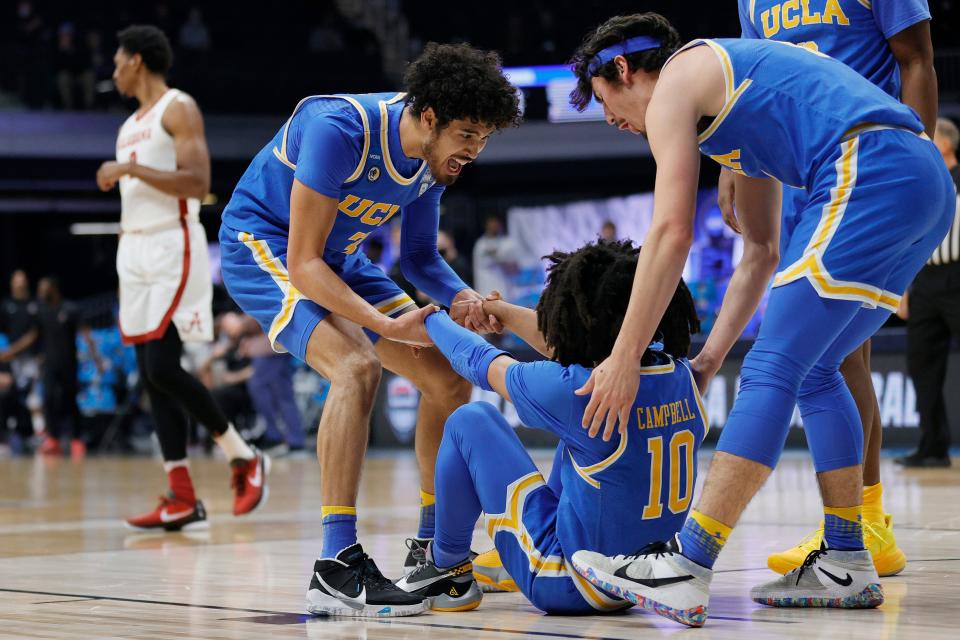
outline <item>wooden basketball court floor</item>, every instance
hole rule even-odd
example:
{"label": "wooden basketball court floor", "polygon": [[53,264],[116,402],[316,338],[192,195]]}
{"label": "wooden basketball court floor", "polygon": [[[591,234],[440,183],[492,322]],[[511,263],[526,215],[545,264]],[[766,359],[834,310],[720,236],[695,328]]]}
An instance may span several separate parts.
{"label": "wooden basketball court floor", "polygon": [[[0,459],[0,638],[219,638],[357,638],[633,638],[679,634],[706,638],[856,638],[871,639],[955,637],[960,605],[960,470],[903,471],[884,459],[886,506],[895,515],[897,536],[910,561],[904,574],[883,581],[887,602],[877,610],[853,611],[769,609],[753,604],[748,597],[749,586],[773,576],[765,567],[767,554],[806,535],[820,517],[815,481],[806,454],[789,453],[745,515],[718,564],[707,627],[691,631],[656,616],[635,611],[610,616],[576,617],[544,616],[517,594],[488,594],[477,611],[369,621],[304,616],[303,600],[313,561],[320,548],[319,470],[314,460],[277,460],[271,475],[271,497],[265,508],[245,519],[232,518],[226,465],[221,460],[199,459],[192,462],[196,483],[212,521],[208,533],[146,534],[124,530],[120,518],[151,507],[164,482],[158,462],[144,458],[91,458],[83,461],[32,459]],[[417,476],[412,454],[372,453],[367,463],[359,507],[361,540],[388,576],[397,577],[405,551],[402,540],[416,528]],[[534,455],[542,469],[550,465],[549,451]],[[490,548],[484,534],[477,532],[475,549]]]}

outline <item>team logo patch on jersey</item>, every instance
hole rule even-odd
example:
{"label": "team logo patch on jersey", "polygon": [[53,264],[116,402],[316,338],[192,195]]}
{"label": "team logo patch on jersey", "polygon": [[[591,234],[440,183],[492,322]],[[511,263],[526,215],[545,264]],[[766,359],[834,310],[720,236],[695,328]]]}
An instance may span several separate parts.
{"label": "team logo patch on jersey", "polygon": [[367,174],[368,181],[375,182],[380,176],[380,170],[376,165],[370,168]]}

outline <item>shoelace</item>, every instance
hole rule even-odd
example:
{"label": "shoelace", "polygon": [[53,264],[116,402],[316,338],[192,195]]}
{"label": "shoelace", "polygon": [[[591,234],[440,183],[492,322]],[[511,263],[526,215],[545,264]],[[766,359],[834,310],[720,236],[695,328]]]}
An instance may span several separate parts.
{"label": "shoelace", "polygon": [[418,567],[426,562],[426,548],[420,544],[419,540],[412,538],[405,539],[405,544],[416,562]]}
{"label": "shoelace", "polygon": [[669,541],[655,541],[646,545],[633,554],[622,556],[624,560],[635,560],[641,557],[654,556],[655,559],[660,557],[673,555],[676,551],[670,545]]}
{"label": "shoelace", "polygon": [[799,582],[802,576],[807,569],[812,567],[820,557],[826,554],[827,550],[822,548],[821,549],[817,549],[810,552],[800,567],[795,571],[797,572],[796,585],[799,585]]}
{"label": "shoelace", "polygon": [[373,560],[364,553],[360,565],[360,578],[363,584],[380,589],[385,588],[394,587],[393,582],[385,577],[381,573]]}

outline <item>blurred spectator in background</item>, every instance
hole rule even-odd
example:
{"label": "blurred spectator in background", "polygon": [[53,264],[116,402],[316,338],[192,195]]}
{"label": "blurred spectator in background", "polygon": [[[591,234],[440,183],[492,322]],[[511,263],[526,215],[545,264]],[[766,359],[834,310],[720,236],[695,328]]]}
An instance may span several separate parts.
{"label": "blurred spectator in background", "polygon": [[[895,460],[905,467],[947,467],[951,464],[949,456],[950,432],[943,389],[945,381],[951,338],[960,336],[960,196],[958,196],[958,209],[952,225],[944,241],[916,277],[906,296],[908,370],[916,390],[917,409],[920,417],[921,437],[916,452]],[[934,141],[940,151],[956,185],[960,190],[960,168],[957,157],[957,150],[960,145],[960,132],[952,121],[940,117],[937,122]]]}
{"label": "blurred spectator in background", "polygon": [[[271,455],[278,456],[304,451],[305,442],[303,424],[295,398],[293,380],[293,364],[289,355],[275,352],[259,325],[251,316],[239,316],[245,334],[242,350],[252,359],[253,375],[247,380],[247,387],[256,411],[265,420],[266,428],[262,445]],[[286,429],[281,431],[278,424],[282,420]]]}
{"label": "blurred spectator in background", "polygon": [[335,6],[331,6],[324,15],[320,24],[313,27],[309,33],[307,47],[312,54],[335,54],[342,53],[346,48],[344,34],[347,30],[347,26]]}
{"label": "blurred spectator in background", "polygon": [[600,240],[607,242],[611,242],[618,239],[617,226],[611,221],[608,220],[602,224],[600,235]]}
{"label": "blurred spectator in background", "polygon": [[[57,46],[54,58],[54,68],[58,90],[59,106],[64,109],[69,110],[76,108],[90,109],[94,102],[94,72],[90,54],[84,45],[77,41],[75,26],[68,21],[60,25],[57,35]],[[75,99],[79,94],[79,100]]]}
{"label": "blurred spectator in background", "polygon": [[[242,352],[241,341],[243,337],[242,324],[234,319],[239,315],[230,311],[216,321],[219,331],[219,339],[197,370],[197,377],[210,390],[214,400],[245,440],[252,440],[254,410],[253,403],[247,388],[247,382],[253,375],[253,368],[250,358]],[[208,453],[212,448],[212,443],[209,439],[204,443]]]}
{"label": "blurred spectator in background", "polygon": [[483,236],[477,240],[473,250],[474,289],[485,296],[495,290],[500,292],[505,299],[511,299],[510,286],[510,277],[517,272],[517,252],[515,244],[504,232],[503,222],[496,216],[487,216],[484,226],[485,231]]}
{"label": "blurred spectator in background", "polygon": [[45,433],[40,446],[40,453],[47,455],[58,455],[62,453],[61,438],[68,435],[71,440],[70,449],[72,458],[79,459],[85,456],[86,448],[83,438],[80,414],[77,402],[78,382],[77,340],[79,317],[76,307],[71,303],[63,300],[58,281],[52,277],[44,277],[38,283],[37,291],[38,303],[38,316],[42,349],[41,374]]}
{"label": "blurred spectator in background", "polygon": [[470,265],[466,258],[459,253],[456,247],[455,241],[452,235],[446,231],[440,230],[437,237],[437,246],[440,254],[458,276],[468,285],[472,284]]}
{"label": "blurred spectator in background", "polygon": [[13,379],[13,387],[6,400],[0,420],[0,425],[5,427],[12,420],[16,423],[14,436],[11,441],[11,448],[16,452],[26,449],[27,442],[33,435],[33,422],[27,400],[37,376],[36,348],[39,335],[36,303],[30,296],[29,280],[24,270],[15,270],[10,279],[10,297],[3,301],[0,311],[0,330],[7,338],[7,346],[0,351],[0,363],[6,364]]}
{"label": "blurred spectator in background", "polygon": [[211,46],[211,40],[208,29],[203,20],[202,14],[199,8],[194,7],[189,10],[187,21],[181,27],[179,31],[179,46],[183,49],[189,51],[207,51]]}
{"label": "blurred spectator in background", "polygon": [[22,0],[18,3],[16,23],[14,32],[11,64],[14,70],[16,90],[28,108],[39,108],[43,106],[47,94],[46,83],[46,37],[44,20],[35,10],[33,3],[27,0]]}
{"label": "blurred spectator in background", "polygon": [[[259,446],[273,456],[282,456],[291,451],[302,451],[304,447],[304,434],[301,417],[294,397],[293,370],[288,355],[274,352],[267,337],[253,318],[236,312],[227,312],[218,319],[221,340],[211,353],[210,358],[201,366],[200,378],[213,392],[215,398],[229,418],[240,424],[248,423],[254,413],[264,419],[265,429],[257,439]],[[219,360],[225,361],[226,369],[218,377],[213,370],[213,364]],[[245,437],[252,438],[256,431],[253,424],[245,424]],[[285,433],[278,428],[281,419],[286,427]]]}

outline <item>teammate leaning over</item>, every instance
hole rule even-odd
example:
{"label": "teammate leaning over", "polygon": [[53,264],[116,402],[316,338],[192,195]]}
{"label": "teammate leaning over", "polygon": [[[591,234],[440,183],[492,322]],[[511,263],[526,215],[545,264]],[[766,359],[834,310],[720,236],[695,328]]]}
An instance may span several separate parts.
{"label": "teammate leaning over", "polygon": [[740,390],[717,447],[703,494],[677,538],[654,552],[631,558],[612,558],[586,550],[573,554],[574,567],[602,587],[688,625],[704,624],[713,565],[744,508],[774,468],[782,450],[794,407],[798,402],[817,469],[825,513],[824,548],[812,551],[798,570],[752,591],[753,600],[773,606],[872,607],[884,600],[870,553],[864,549],[861,524],[863,432],[855,404],[839,372],[840,361],[872,335],[897,307],[902,292],[947,232],[955,206],[955,193],[948,172],[917,115],[844,64],[805,48],[778,42],[738,39],[696,40],[681,48],[676,31],[657,13],[612,18],[587,37],[574,57],[578,86],[571,99],[582,109],[594,97],[602,103],[609,124],[647,135],[657,164],[654,217],[638,265],[628,310],[611,356],[596,368],[579,393],[593,393],[582,420],[592,433],[611,433],[618,419],[624,429],[641,377],[636,360],[650,340],[680,276],[690,248],[701,151],[736,172],[736,206],[744,238],[744,257],[731,280],[718,319],[700,355],[691,362],[704,389],[755,310],[779,259],[780,183],[807,188],[809,195],[784,254],[785,268],[777,274],[758,338],[742,364]]}
{"label": "teammate leaning over", "polygon": [[[303,99],[274,137],[253,160],[224,211],[220,234],[224,280],[231,294],[244,311],[257,319],[277,349],[286,349],[332,382],[318,430],[317,453],[321,468],[323,544],[307,596],[307,609],[313,613],[359,616],[411,615],[423,611],[423,597],[403,592],[385,579],[357,542],[355,508],[372,407],[383,366],[411,380],[421,392],[415,450],[421,473],[421,541],[433,538],[433,482],[436,453],[447,416],[469,399],[470,387],[433,348],[415,352],[409,345],[431,344],[413,301],[364,255],[360,245],[371,232],[398,216],[402,229],[400,264],[406,277],[419,289],[447,305],[481,297],[462,282],[439,255],[436,244],[441,194],[484,148],[492,132],[519,122],[518,95],[502,73],[498,56],[469,47],[430,44],[405,73],[406,93],[318,96]],[[455,313],[458,321],[483,330],[497,329],[476,309],[471,319],[461,305]]]}
{"label": "teammate leaning over", "polygon": [[[843,62],[895,98],[900,99],[918,113],[928,136],[933,137],[937,112],[937,84],[930,33],[930,15],[926,0],[814,0],[802,5],[781,0],[739,0],[739,14],[743,38],[763,38],[792,43],[811,48]],[[883,507],[879,469],[882,432],[879,407],[870,372],[870,340],[843,359],[840,369],[857,405],[864,431],[864,460],[863,473],[864,495],[863,525],[865,542],[880,576],[893,575],[903,570],[907,559],[896,543],[892,528],[892,518]],[[819,549],[823,538],[823,523],[820,528],[795,547],[770,556],[767,561],[771,569],[783,573],[799,567],[810,551]],[[780,247],[787,247],[797,213],[802,211],[807,201],[807,190],[785,187],[783,195],[783,208]],[[733,208],[734,177],[730,170],[722,169],[718,200],[726,220],[736,229],[736,216]]]}
{"label": "teammate leaning over", "polygon": [[631,603],[604,595],[569,567],[569,555],[581,548],[608,554],[627,554],[678,531],[689,509],[695,484],[698,449],[708,425],[687,358],[691,334],[700,330],[694,303],[683,281],[677,285],[654,338],[639,360],[643,381],[632,405],[627,429],[614,440],[591,439],[578,424],[587,400],[572,393],[587,380],[591,368],[609,355],[626,310],[638,249],[627,241],[591,244],[571,253],[557,252],[549,257],[548,281],[536,311],[497,300],[480,303],[486,314],[491,314],[551,360],[521,364],[439,312],[425,319],[429,335],[458,372],[482,388],[493,390],[514,404],[523,424],[555,433],[562,441],[549,482],[545,482],[511,426],[493,406],[479,401],[460,408],[448,420],[437,460],[437,530],[423,564],[398,583],[404,589],[427,595],[434,610],[462,610],[476,607],[481,600],[468,557],[473,530],[481,511],[507,571],[530,602],[547,613],[578,614],[624,608]]}
{"label": "teammate leaning over", "polygon": [[165,75],[172,63],[171,47],[165,35],[154,26],[132,25],[119,33],[113,78],[119,93],[136,99],[140,107],[120,128],[116,148],[116,161],[104,162],[96,174],[99,189],[109,192],[119,181],[122,209],[117,264],[119,279],[119,325],[124,343],[135,345],[141,386],[148,395],[170,487],[155,510],[126,520],[134,528],[176,530],[207,525],[204,507],[196,497],[187,463],[188,426],[184,410],[209,430],[233,467],[231,485],[235,492],[234,515],[244,515],[264,503],[269,460],[249,446],[228,421],[206,388],[181,367],[182,342],[212,340],[212,283],[209,272],[206,234],[199,220],[200,199],[210,190],[210,164],[201,113],[192,97],[167,85]]}

